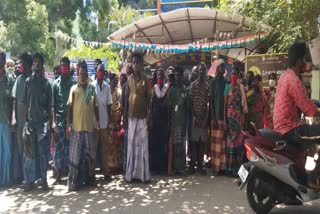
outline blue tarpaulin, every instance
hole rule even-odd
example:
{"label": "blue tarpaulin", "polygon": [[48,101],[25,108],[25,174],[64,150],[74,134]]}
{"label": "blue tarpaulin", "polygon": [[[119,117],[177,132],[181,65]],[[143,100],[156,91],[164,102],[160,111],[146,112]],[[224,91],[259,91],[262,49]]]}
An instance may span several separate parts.
{"label": "blue tarpaulin", "polygon": [[161,3],[161,12],[163,13],[178,9],[182,8],[191,7],[200,7],[211,6],[213,1],[211,0],[162,0]]}

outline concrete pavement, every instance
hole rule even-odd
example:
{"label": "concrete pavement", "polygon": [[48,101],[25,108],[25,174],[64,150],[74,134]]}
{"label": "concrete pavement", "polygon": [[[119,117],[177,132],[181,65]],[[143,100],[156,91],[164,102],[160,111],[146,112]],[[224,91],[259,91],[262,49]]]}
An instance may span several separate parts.
{"label": "concrete pavement", "polygon": [[[47,214],[52,213],[119,213],[156,214],[160,213],[179,214],[185,213],[189,214],[198,213],[202,214],[207,213],[221,214],[224,213],[253,213],[248,205],[245,192],[240,190],[232,183],[233,178],[218,176],[219,177],[194,175],[186,177],[174,177],[160,176],[154,177],[152,182],[148,184],[135,183],[129,184],[125,183],[122,176],[116,176],[112,182],[108,183],[104,181],[102,177],[98,177],[98,186],[95,188],[84,188],[76,192],[68,192],[66,186],[62,185],[53,186],[49,192],[43,192],[40,187],[34,191],[29,193],[24,193],[20,188],[0,189],[0,213],[39,213],[43,212]],[[299,207],[291,207],[279,206],[273,209],[272,213],[284,214],[316,213],[320,213],[320,201],[316,201]],[[49,185],[54,181],[50,180]]]}

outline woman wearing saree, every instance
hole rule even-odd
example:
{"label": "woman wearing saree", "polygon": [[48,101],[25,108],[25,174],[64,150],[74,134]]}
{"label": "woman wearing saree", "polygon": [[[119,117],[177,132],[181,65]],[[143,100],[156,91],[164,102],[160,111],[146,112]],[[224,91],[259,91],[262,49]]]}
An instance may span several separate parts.
{"label": "woman wearing saree", "polygon": [[250,122],[254,123],[257,128],[260,129],[264,128],[264,115],[266,111],[268,111],[269,107],[263,92],[262,87],[262,80],[261,75],[256,75],[253,80],[252,86],[249,90],[246,95],[247,96],[248,110],[248,119],[247,123],[251,123]]}
{"label": "woman wearing saree", "polygon": [[168,151],[169,129],[169,102],[168,93],[169,86],[164,83],[165,72],[161,67],[157,73],[157,84],[155,84],[152,90],[151,109],[151,122],[152,120],[151,129],[151,136],[150,140],[151,142],[149,146],[150,162],[150,170],[157,173],[162,173],[167,171],[168,161]]}
{"label": "woman wearing saree", "polygon": [[244,114],[246,114],[248,110],[247,107],[247,103],[245,93],[245,89],[243,85],[238,82],[239,77],[239,73],[237,70],[233,70],[231,77],[231,84],[226,86],[224,96],[225,94],[225,125],[227,137],[227,159],[226,172],[232,175],[236,175],[242,163],[243,157],[243,147],[242,145],[243,141],[243,137],[241,133],[244,123]]}

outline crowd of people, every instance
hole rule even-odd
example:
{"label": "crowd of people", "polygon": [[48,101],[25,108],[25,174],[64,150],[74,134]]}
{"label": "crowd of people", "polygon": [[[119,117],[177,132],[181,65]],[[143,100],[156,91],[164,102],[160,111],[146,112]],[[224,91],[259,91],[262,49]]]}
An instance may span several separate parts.
{"label": "crowd of people", "polygon": [[[128,63],[125,73],[118,74],[106,71],[100,59],[95,61],[95,76],[88,76],[88,66],[84,60],[80,60],[73,70],[69,58],[63,57],[60,61],[60,65],[54,67],[55,78],[49,81],[44,74],[44,56],[40,53],[31,54],[23,52],[16,63],[12,60],[6,60],[5,53],[0,53],[0,187],[23,183],[24,191],[30,191],[35,188],[35,182],[39,180],[44,190],[48,190],[47,171],[51,166],[50,160],[53,159],[54,184],[61,184],[64,176],[68,177],[68,187],[70,191],[75,191],[83,185],[96,186],[96,169],[99,168],[106,181],[111,181],[113,175],[123,172],[125,181],[129,183],[138,180],[147,183],[151,181],[151,175],[159,174],[166,175],[188,175],[196,172],[205,175],[211,170],[212,174],[236,176],[238,169],[245,160],[243,144],[244,139],[241,130],[245,129],[249,122],[254,122],[258,128],[272,128],[272,118],[277,77],[274,73],[269,76],[269,86],[263,88],[261,76],[249,71],[245,77],[237,67],[233,68],[229,79],[225,77],[227,73],[224,60],[218,58],[212,63],[215,77],[207,76],[207,64],[200,62],[186,79],[183,67],[158,68],[151,79],[143,73],[143,60],[142,55],[134,53]],[[73,72],[78,74],[73,78]]]}

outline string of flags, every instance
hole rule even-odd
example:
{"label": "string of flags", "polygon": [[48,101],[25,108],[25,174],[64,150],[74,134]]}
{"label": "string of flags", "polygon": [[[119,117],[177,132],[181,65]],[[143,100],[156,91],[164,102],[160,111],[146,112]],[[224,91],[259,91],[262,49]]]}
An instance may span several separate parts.
{"label": "string of flags", "polygon": [[123,40],[116,40],[112,41],[112,45],[118,48],[131,50],[133,51],[140,50],[145,51],[148,53],[152,52],[157,53],[171,54],[172,53],[182,53],[195,52],[200,50],[205,51],[213,51],[217,49],[221,50],[222,49],[240,48],[241,46],[248,45],[261,41],[265,40],[269,34],[264,33],[260,33],[260,34],[243,37],[239,38],[220,41],[201,43],[193,43],[177,45],[175,44],[154,44],[135,42]]}
{"label": "string of flags", "polygon": [[106,43],[99,42],[93,41],[89,41],[83,40],[68,36],[68,35],[61,32],[62,31],[59,31],[55,32],[56,39],[57,38],[58,38],[66,42],[70,42],[75,45],[84,44],[93,48],[100,47],[107,45],[111,45],[111,43],[110,42]]}

